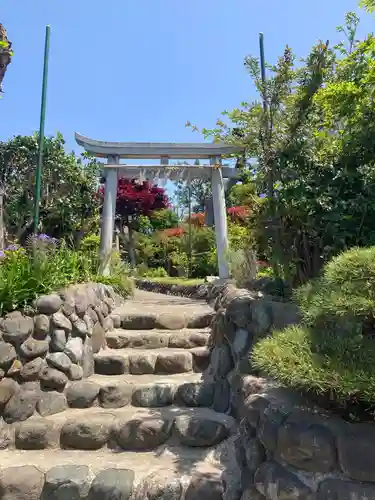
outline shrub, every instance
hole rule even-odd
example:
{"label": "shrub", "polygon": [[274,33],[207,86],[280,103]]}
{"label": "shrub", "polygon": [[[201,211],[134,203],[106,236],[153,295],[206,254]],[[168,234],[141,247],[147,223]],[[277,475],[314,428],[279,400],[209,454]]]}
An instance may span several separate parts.
{"label": "shrub", "polygon": [[111,259],[111,276],[107,277],[98,273],[98,256],[92,252],[75,251],[68,247],[63,241],[58,244],[56,240],[45,235],[40,235],[37,238],[33,237],[29,239],[27,248],[23,248],[17,245],[10,245],[5,251],[0,253],[0,315],[30,305],[37,296],[55,291],[71,284],[90,281],[100,282],[113,285],[116,290],[123,295],[128,295],[131,290],[126,269],[115,259]]}
{"label": "shrub", "polygon": [[81,240],[79,247],[80,250],[84,252],[92,252],[97,254],[99,252],[100,244],[100,236],[95,234],[90,235],[86,236]]}
{"label": "shrub", "polygon": [[260,340],[254,348],[252,355],[253,363],[255,367],[287,386],[304,391],[335,406],[345,410],[346,414],[364,410],[368,411],[375,406],[375,269],[375,247],[361,249],[355,248],[340,255],[332,260],[326,265],[320,278],[300,289],[296,295],[299,301],[303,317],[302,323],[274,333],[270,337]]}
{"label": "shrub", "polygon": [[168,275],[167,271],[162,267],[152,268],[153,269],[148,268],[146,264],[141,264],[137,267],[136,271],[136,275],[139,277],[147,277],[151,278],[162,277],[167,277]]}

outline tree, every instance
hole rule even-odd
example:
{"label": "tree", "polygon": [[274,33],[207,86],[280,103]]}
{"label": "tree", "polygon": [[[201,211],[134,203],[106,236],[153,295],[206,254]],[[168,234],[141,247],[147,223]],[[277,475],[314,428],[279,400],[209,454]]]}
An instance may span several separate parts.
{"label": "tree", "polygon": [[200,178],[196,178],[191,180],[189,184],[184,182],[178,182],[176,189],[176,195],[178,202],[179,206],[183,208],[188,212],[189,206],[189,186],[191,191],[191,208],[194,213],[204,212],[205,208],[206,202],[207,197],[211,195],[211,186],[209,182]]}
{"label": "tree", "polygon": [[179,224],[179,219],[176,213],[170,208],[165,208],[153,211],[149,216],[151,226],[153,231],[156,231],[171,228],[177,227]]}
{"label": "tree", "polygon": [[[93,227],[98,226],[100,205],[97,194],[98,164],[86,155],[83,156],[89,161],[84,162],[82,158],[78,158],[72,153],[67,153],[64,149],[64,139],[60,133],[55,137],[45,138],[40,211],[40,228],[43,232],[55,237],[73,237],[78,238]],[[38,149],[38,134],[31,136],[17,136],[6,142],[0,142],[0,184],[5,190],[5,225],[10,238],[23,239],[32,232],[32,228],[35,193],[35,171]]]}
{"label": "tree", "polygon": [[0,22],[0,92],[2,92],[2,83],[8,66],[11,62],[11,60],[13,53],[11,49],[12,45],[7,36],[7,32],[3,25]]}
{"label": "tree", "polygon": [[[339,31],[345,33],[347,41],[331,49],[328,42],[315,45],[301,67],[296,67],[291,49],[287,47],[275,66],[269,65],[267,82],[262,81],[259,61],[253,57],[246,58],[245,63],[259,93],[259,100],[225,113],[226,119],[218,121],[216,129],[202,131],[206,136],[247,147],[245,167],[256,183],[258,196],[251,222],[257,230],[258,249],[263,256],[297,284],[317,275],[325,261],[340,252],[355,245],[375,245],[375,206],[373,195],[375,188],[375,114],[374,109],[373,62],[375,55],[375,37],[369,34],[364,41],[356,41],[357,16],[351,12],[346,16],[345,27],[339,27]],[[258,165],[256,171],[251,173],[251,161],[257,157]]]}
{"label": "tree", "polygon": [[364,8],[369,12],[374,12],[375,10],[375,0],[361,0],[360,5],[360,6]]}
{"label": "tree", "polygon": [[[153,212],[169,208],[169,201],[164,189],[146,181],[139,181],[135,179],[119,178],[117,189],[116,210],[116,224],[123,239],[125,239],[125,227],[128,231],[128,239],[127,243],[130,263],[135,266],[135,261],[133,235],[133,231],[138,229],[140,216],[146,216],[150,217]],[[100,192],[104,195],[104,186]]]}

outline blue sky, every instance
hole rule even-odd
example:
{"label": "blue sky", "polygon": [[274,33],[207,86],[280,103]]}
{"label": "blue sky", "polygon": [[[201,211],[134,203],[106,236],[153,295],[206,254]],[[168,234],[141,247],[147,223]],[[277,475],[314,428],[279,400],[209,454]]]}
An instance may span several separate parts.
{"label": "blue sky", "polygon": [[[273,63],[287,42],[299,56],[304,56],[318,39],[341,40],[334,28],[342,22],[346,11],[357,10],[357,0],[271,0],[263,3],[246,0],[69,0],[1,0],[0,21],[6,26],[16,54],[4,81],[5,94],[0,102],[0,140],[5,140],[16,134],[29,134],[38,129],[45,25],[50,24],[52,29],[46,134],[64,133],[68,149],[80,150],[73,140],[75,130],[92,138],[117,141],[202,141],[201,137],[184,127],[187,119],[200,126],[212,127],[221,111],[235,107],[242,101],[255,98],[254,90],[243,66],[245,55],[258,53],[258,32],[265,32],[266,58]],[[362,13],[361,34],[374,30],[374,19]]]}

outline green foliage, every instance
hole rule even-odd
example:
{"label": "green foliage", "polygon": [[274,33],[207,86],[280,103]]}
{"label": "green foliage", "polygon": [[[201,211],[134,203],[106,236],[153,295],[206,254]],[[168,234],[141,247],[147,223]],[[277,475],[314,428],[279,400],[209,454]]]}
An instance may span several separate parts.
{"label": "green foliage", "polygon": [[93,253],[97,254],[99,253],[100,243],[100,236],[95,234],[90,234],[83,238],[79,244],[79,248],[82,252],[87,253]]}
{"label": "green foliage", "polygon": [[[246,57],[245,64],[261,99],[252,103],[242,103],[241,107],[224,113],[224,120],[219,120],[216,129],[202,131],[207,137],[246,146],[246,160],[243,168],[256,185],[257,194],[264,194],[264,198],[255,205],[250,220],[256,240],[258,253],[266,260],[271,262],[276,273],[281,273],[295,283],[302,283],[319,274],[323,264],[333,256],[355,245],[375,245],[375,206],[373,194],[375,190],[375,142],[374,79],[375,37],[369,34],[364,41],[357,41],[356,34],[359,18],[351,12],[345,18],[345,26],[337,29],[346,36],[346,41],[333,48],[322,42],[314,46],[302,65],[297,66],[291,49],[287,47],[275,65],[269,65],[266,84],[262,81],[258,58]],[[256,173],[252,173],[252,162],[255,157],[257,161]]]}
{"label": "green foliage", "polygon": [[375,405],[375,344],[373,339],[375,331],[375,247],[354,248],[334,258],[325,266],[321,277],[299,290],[297,294],[303,316],[301,325],[288,328],[260,341],[255,347],[252,355],[254,365],[265,373],[286,385],[312,394],[329,396],[332,403],[344,408],[358,404],[365,405],[367,409]]}
{"label": "green foliage", "polygon": [[98,257],[96,253],[79,250],[75,252],[63,242],[59,245],[42,245],[30,243],[26,249],[14,246],[1,254],[0,267],[0,315],[30,305],[37,296],[55,291],[72,284],[91,281],[111,284],[118,292],[125,296],[129,294],[131,290],[127,273],[113,264],[110,277],[103,276],[98,273]]}
{"label": "green foliage", "polygon": [[[46,138],[45,143],[42,180],[40,218],[42,231],[56,237],[65,237],[69,238],[78,233],[84,233],[97,228],[99,221],[99,200],[97,196],[98,166],[96,162],[91,160],[84,162],[77,158],[73,153],[69,154],[64,151],[64,139],[59,133],[56,137]],[[38,148],[38,135],[31,136],[17,136],[7,142],[0,142],[0,184],[5,193],[5,210],[4,217],[7,230],[10,236],[17,239],[22,238],[28,233],[32,224],[35,193],[35,170]]]}
{"label": "green foliage", "polygon": [[183,209],[187,215],[189,208],[189,186],[191,191],[191,206],[192,212],[197,213],[205,211],[205,205],[207,197],[211,195],[211,187],[210,182],[204,180],[200,178],[196,178],[191,180],[189,184],[185,182],[178,182],[176,189],[176,195],[178,202],[179,207]]}
{"label": "green foliage", "polygon": [[168,275],[167,271],[162,267],[152,268],[151,269],[145,264],[141,264],[137,266],[136,273],[137,277],[154,278],[167,277]]}
{"label": "green foliage", "polygon": [[361,0],[360,5],[361,7],[366,9],[369,12],[374,12],[375,10],[375,0]]}
{"label": "green foliage", "polygon": [[151,226],[154,231],[158,231],[166,229],[171,228],[177,227],[179,223],[179,219],[177,215],[173,210],[168,208],[164,209],[158,210],[150,214],[149,218]]}

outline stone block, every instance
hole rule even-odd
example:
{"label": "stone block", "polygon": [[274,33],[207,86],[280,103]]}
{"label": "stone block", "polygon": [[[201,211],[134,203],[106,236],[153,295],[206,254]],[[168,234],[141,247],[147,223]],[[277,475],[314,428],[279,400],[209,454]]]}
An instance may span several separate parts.
{"label": "stone block", "polygon": [[114,432],[114,436],[117,443],[123,450],[149,450],[154,449],[163,444],[171,437],[173,422],[166,420],[154,418],[148,419],[137,419],[131,420],[117,426]]}
{"label": "stone block", "polygon": [[229,429],[222,423],[208,418],[200,417],[180,416],[176,418],[174,425],[174,430],[181,444],[193,447],[206,447],[213,446],[219,443],[229,436]]}
{"label": "stone block", "polygon": [[34,337],[38,340],[44,340],[49,333],[50,331],[50,317],[44,314],[39,314],[34,317],[34,334],[33,332]]}
{"label": "stone block", "polygon": [[52,368],[47,365],[45,365],[42,369],[39,375],[40,380],[41,384],[43,390],[53,390],[60,391],[64,390],[65,386],[69,380],[65,374],[59,370]]}
{"label": "stone block", "polygon": [[155,367],[157,359],[157,355],[151,352],[147,353],[137,354],[137,353],[129,355],[129,373],[134,374],[153,374],[155,370]]}
{"label": "stone block", "polygon": [[269,461],[263,463],[256,472],[254,480],[257,490],[269,500],[278,500],[282,499],[295,500],[314,500],[314,495],[310,488],[305,484],[293,473],[274,461]]}
{"label": "stone block", "polygon": [[45,482],[42,493],[41,500],[82,500],[87,498],[91,484],[92,477],[89,467],[80,465],[61,465],[52,468],[45,474]]}
{"label": "stone block", "polygon": [[42,357],[48,352],[49,348],[49,340],[45,339],[46,340],[37,340],[31,337],[29,337],[26,341],[21,344],[20,349],[20,355],[24,358],[28,360],[34,359],[38,357]]}
{"label": "stone block", "polygon": [[43,295],[39,297],[36,301],[36,308],[39,313],[42,314],[50,315],[58,311],[62,305],[63,302],[60,296],[56,294],[50,294],[48,295]]}
{"label": "stone block", "polygon": [[128,500],[131,498],[133,490],[133,485],[135,477],[134,471],[127,469],[107,469],[98,473],[92,483],[88,496],[88,500]]}
{"label": "stone block", "polygon": [[24,466],[20,466],[4,468],[0,471],[0,491],[2,500],[40,500],[44,483],[44,473],[35,467],[30,465],[26,465]]}
{"label": "stone block", "polygon": [[26,341],[33,331],[34,325],[33,318],[24,316],[22,314],[16,315],[8,316],[4,319],[2,323],[2,327],[3,333],[2,332],[3,341],[8,342],[18,349],[21,344]]}
{"label": "stone block", "polygon": [[222,481],[218,475],[212,474],[203,474],[195,473],[192,477],[189,485],[186,492],[185,499],[188,500],[224,500],[224,486]]}
{"label": "stone block", "polygon": [[375,485],[370,483],[364,483],[349,481],[342,479],[329,478],[322,481],[319,486],[316,496],[316,500],[371,500],[375,499]]}
{"label": "stone block", "polygon": [[137,407],[162,407],[172,405],[175,395],[176,388],[172,385],[164,384],[153,384],[155,385],[150,385],[136,388],[133,393],[132,398],[132,404]]}
{"label": "stone block", "polygon": [[69,406],[73,408],[87,408],[91,407],[99,394],[100,386],[92,381],[84,380],[83,381],[71,382],[68,386],[65,392],[67,400]]}
{"label": "stone block", "polygon": [[108,355],[100,355],[94,358],[95,366],[95,373],[103,375],[120,375],[129,372],[129,357],[113,354]]}
{"label": "stone block", "polygon": [[209,407],[213,404],[215,387],[213,383],[197,382],[192,382],[190,383],[186,383],[179,386],[177,391],[176,398],[177,402],[187,406],[188,407]]}
{"label": "stone block", "polygon": [[157,358],[155,369],[155,373],[172,374],[180,373],[184,373],[192,371],[193,366],[192,359],[192,354],[189,352],[175,352],[170,353],[166,352],[167,353],[160,353]]}
{"label": "stone block", "polygon": [[31,391],[18,390],[12,396],[7,403],[5,407],[3,417],[6,423],[12,423],[20,421],[24,421],[34,414],[36,407],[37,402],[39,398],[39,394]]}
{"label": "stone block", "polygon": [[40,397],[37,403],[36,408],[39,414],[44,417],[65,411],[68,408],[67,401],[65,394],[54,391],[49,391],[45,392],[41,392]]}
{"label": "stone block", "polygon": [[15,447],[22,450],[39,450],[56,447],[59,445],[60,433],[59,428],[52,422],[45,419],[30,419],[16,425],[15,432]]}
{"label": "stone block", "polygon": [[132,399],[133,390],[133,386],[129,384],[120,384],[116,385],[109,385],[101,388],[99,392],[99,403],[101,407],[106,408],[118,408],[126,406],[130,404]]}
{"label": "stone block", "polygon": [[306,416],[300,416],[301,420],[295,418],[292,414],[279,430],[277,441],[277,456],[294,467],[311,472],[327,473],[333,470],[336,465],[336,458],[337,454],[334,437],[330,430],[322,425],[319,425],[319,419]]}
{"label": "stone block", "polygon": [[83,450],[97,450],[102,448],[108,441],[110,437],[114,417],[110,415],[98,416],[87,416],[84,421],[69,420],[62,426],[60,439],[61,445],[64,448]]}
{"label": "stone block", "polygon": [[367,482],[375,482],[375,445],[375,430],[372,425],[364,424],[357,424],[353,425],[348,425],[345,432],[340,433],[337,439],[338,455],[341,468],[345,475],[350,478],[355,480]]}

